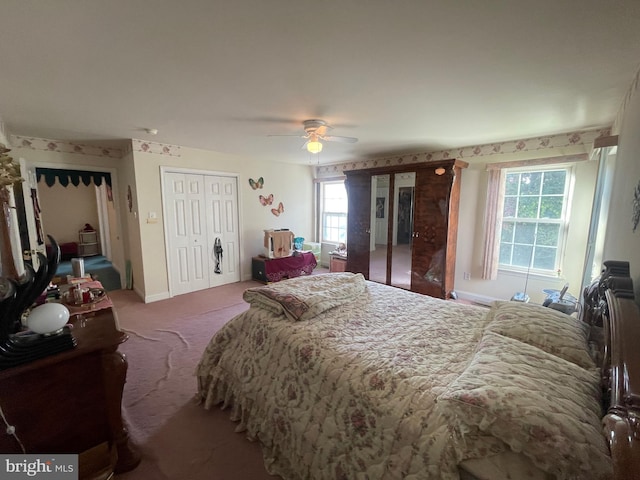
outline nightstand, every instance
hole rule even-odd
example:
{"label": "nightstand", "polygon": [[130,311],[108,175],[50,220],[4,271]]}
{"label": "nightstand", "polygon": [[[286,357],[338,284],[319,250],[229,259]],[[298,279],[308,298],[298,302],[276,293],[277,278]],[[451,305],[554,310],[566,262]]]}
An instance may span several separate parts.
{"label": "nightstand", "polygon": [[343,256],[331,254],[330,257],[330,265],[329,272],[346,272],[346,266],[347,258]]}

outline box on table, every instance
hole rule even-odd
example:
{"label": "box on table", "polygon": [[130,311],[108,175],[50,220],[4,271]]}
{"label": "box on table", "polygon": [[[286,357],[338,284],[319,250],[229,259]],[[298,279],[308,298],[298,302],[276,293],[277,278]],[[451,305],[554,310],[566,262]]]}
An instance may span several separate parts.
{"label": "box on table", "polygon": [[294,249],[293,246],[294,234],[288,229],[281,229],[277,230],[269,229],[264,231],[264,256],[268,258],[279,258],[289,256],[293,253]]}

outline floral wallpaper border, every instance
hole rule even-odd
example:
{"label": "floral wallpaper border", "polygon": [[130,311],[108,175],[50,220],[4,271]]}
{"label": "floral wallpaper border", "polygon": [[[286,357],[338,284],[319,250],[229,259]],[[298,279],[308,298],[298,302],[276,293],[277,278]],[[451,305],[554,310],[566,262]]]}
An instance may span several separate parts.
{"label": "floral wallpaper border", "polygon": [[574,132],[496,143],[472,146],[440,151],[401,155],[394,157],[383,157],[316,167],[316,176],[320,178],[339,175],[346,171],[386,166],[390,166],[451,159],[462,159],[467,160],[471,158],[492,155],[507,154],[553,148],[560,148],[575,145],[588,144],[593,142],[598,137],[610,135],[611,127]]}
{"label": "floral wallpaper border", "polygon": [[165,144],[142,140],[136,139],[131,139],[132,152],[151,153],[176,157],[181,157],[180,146]]}
{"label": "floral wallpaper border", "polygon": [[[340,175],[345,171],[377,167],[443,160],[453,158],[466,160],[475,157],[532,151],[551,148],[560,148],[568,146],[592,143],[598,137],[611,135],[611,127],[603,128],[510,141],[465,147],[447,150],[402,155],[394,157],[381,157],[316,167],[316,174],[318,178]],[[14,135],[10,135],[8,143],[12,146],[39,150],[81,154],[113,158],[122,158],[124,154],[132,152],[151,153],[181,158],[180,146],[135,139],[131,140],[124,149],[118,148],[87,145],[78,143]],[[630,97],[640,85],[640,70],[627,96]]]}
{"label": "floral wallpaper border", "polygon": [[10,143],[12,147],[19,148],[29,148],[35,150],[39,150],[66,153],[71,153],[113,158],[121,158],[123,153],[121,148],[106,147],[87,145],[71,142],[16,135],[10,135]]}
{"label": "floral wallpaper border", "polygon": [[89,145],[79,143],[64,141],[14,135],[10,135],[9,140],[10,145],[15,148],[27,148],[31,149],[64,153],[71,153],[113,158],[122,158],[124,154],[132,152],[152,153],[177,157],[181,156],[180,150],[179,146],[165,144],[135,139],[128,141],[124,149],[120,148]]}

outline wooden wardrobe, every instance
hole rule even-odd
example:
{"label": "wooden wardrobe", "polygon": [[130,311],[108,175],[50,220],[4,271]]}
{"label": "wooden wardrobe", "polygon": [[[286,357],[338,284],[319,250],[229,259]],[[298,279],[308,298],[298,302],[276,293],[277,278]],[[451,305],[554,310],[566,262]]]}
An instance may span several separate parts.
{"label": "wooden wardrobe", "polygon": [[459,160],[450,160],[349,171],[345,182],[348,196],[347,271],[361,273],[368,279],[440,298],[449,298],[454,288],[454,278],[461,172],[469,164]]}

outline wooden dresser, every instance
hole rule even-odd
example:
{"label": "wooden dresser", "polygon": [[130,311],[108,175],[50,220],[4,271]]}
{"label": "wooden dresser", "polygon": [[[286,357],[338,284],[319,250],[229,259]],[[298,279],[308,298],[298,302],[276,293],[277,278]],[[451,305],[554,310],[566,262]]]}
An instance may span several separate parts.
{"label": "wooden dresser", "polygon": [[454,290],[454,278],[461,177],[462,170],[469,165],[461,160],[449,159],[359,170],[346,171],[346,186],[348,194],[348,251],[346,271],[363,274],[365,278],[436,297],[449,298]]}
{"label": "wooden dresser", "polygon": [[[109,479],[113,472],[118,473],[134,469],[140,461],[140,457],[131,441],[121,416],[121,403],[128,362],[118,350],[119,345],[129,337],[118,329],[112,308],[84,313],[84,320],[72,315],[73,333],[78,345],[73,349],[35,361],[0,371],[0,405],[8,424],[15,427],[15,433],[27,454],[79,453],[79,479]],[[0,453],[24,453],[16,438],[3,432],[0,436]]]}

